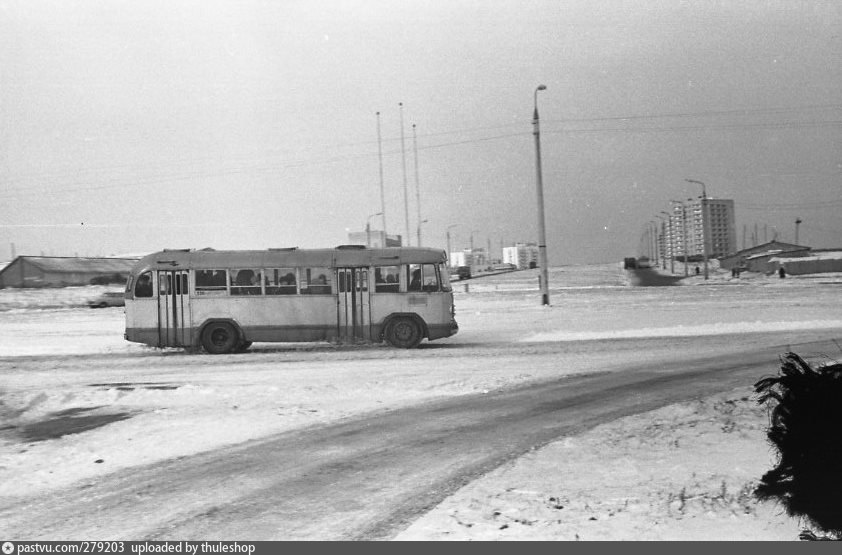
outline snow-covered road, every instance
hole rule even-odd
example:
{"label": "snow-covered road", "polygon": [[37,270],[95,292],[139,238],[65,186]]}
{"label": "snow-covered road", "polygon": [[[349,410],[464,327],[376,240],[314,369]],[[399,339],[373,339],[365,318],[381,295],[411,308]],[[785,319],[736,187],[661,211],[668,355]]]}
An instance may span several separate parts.
{"label": "snow-covered road", "polygon": [[[556,269],[551,275],[553,306],[538,305],[536,273],[520,272],[456,284],[458,336],[403,352],[383,346],[339,346],[324,344],[256,345],[251,353],[226,356],[192,355],[176,351],[161,352],[123,341],[121,309],[92,310],[75,306],[70,294],[87,295],[92,291],[64,291],[65,299],[23,301],[2,290],[0,304],[9,307],[0,313],[0,442],[0,495],[11,504],[63,488],[84,486],[129,468],[185,456],[312,425],[331,423],[435,400],[499,390],[526,383],[577,374],[617,370],[630,363],[660,367],[663,362],[716,355],[738,358],[742,352],[766,346],[781,352],[800,342],[839,339],[842,323],[838,307],[840,284],[834,279],[749,280],[660,288],[624,287],[622,273],[614,266]],[[90,430],[48,439],[37,436],[51,419],[59,430],[76,416],[89,418]],[[777,358],[770,356],[768,374],[776,371]],[[35,309],[40,302],[54,308]]]}

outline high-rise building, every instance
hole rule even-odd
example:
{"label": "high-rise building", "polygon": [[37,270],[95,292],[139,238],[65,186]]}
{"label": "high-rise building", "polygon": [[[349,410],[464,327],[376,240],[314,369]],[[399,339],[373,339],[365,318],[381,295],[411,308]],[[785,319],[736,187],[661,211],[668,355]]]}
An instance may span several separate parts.
{"label": "high-rise building", "polygon": [[519,269],[524,269],[537,267],[539,255],[538,245],[535,243],[516,243],[515,246],[503,248],[503,263],[513,264]]}
{"label": "high-rise building", "polygon": [[[664,248],[667,257],[700,257],[704,255],[704,237],[707,236],[707,258],[716,258],[736,252],[737,246],[734,205],[734,200],[707,198],[704,204],[700,198],[687,203],[675,204],[666,233]],[[707,208],[707,216],[703,218],[703,207]]]}

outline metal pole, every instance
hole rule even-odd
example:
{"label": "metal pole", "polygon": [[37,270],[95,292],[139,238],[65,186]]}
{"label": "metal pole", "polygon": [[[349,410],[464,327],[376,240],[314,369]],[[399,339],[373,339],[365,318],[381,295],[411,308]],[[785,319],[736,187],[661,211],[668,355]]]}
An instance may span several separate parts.
{"label": "metal pole", "polygon": [[416,132],[416,124],[412,125],[413,136],[414,158],[415,179],[416,185],[416,195],[417,217],[418,224],[417,229],[417,246],[422,246],[421,233],[422,233],[421,226],[422,223],[421,218],[421,209],[420,186],[418,164],[417,139]]}
{"label": "metal pole", "polygon": [[537,87],[534,92],[534,113],[533,122],[535,142],[536,158],[536,183],[538,210],[539,258],[541,282],[540,285],[542,300],[542,304],[546,306],[550,304],[549,296],[546,236],[543,191],[541,158],[539,114],[537,104],[537,93],[542,90],[546,90],[546,86],[542,84]]}
{"label": "metal pole", "polygon": [[403,114],[403,104],[399,102],[400,115],[401,137],[402,162],[403,172],[403,185],[404,193],[405,215],[406,241],[407,242],[406,246],[410,246],[410,228],[409,217],[408,196],[405,149]]}
{"label": "metal pole", "polygon": [[799,243],[799,226],[802,222],[803,221],[799,218],[798,217],[795,221],[795,244],[798,245]]}
{"label": "metal pole", "polygon": [[380,190],[381,203],[382,225],[384,236],[387,235],[385,208],[385,199],[383,169],[382,146],[380,120],[380,112],[377,112],[377,126],[378,148],[379,168]]}

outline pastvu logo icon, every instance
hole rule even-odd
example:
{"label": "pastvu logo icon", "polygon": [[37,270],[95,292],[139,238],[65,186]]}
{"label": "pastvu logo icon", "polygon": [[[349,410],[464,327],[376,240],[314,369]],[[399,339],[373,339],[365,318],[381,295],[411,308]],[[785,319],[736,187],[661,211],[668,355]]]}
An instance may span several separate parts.
{"label": "pastvu logo icon", "polygon": [[10,555],[15,552],[15,547],[13,543],[7,541],[2,544],[2,553],[5,555]]}

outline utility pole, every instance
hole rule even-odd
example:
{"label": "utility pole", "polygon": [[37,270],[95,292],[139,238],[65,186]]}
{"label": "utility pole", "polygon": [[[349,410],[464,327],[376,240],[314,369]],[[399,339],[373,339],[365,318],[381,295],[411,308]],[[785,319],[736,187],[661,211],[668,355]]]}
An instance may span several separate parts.
{"label": "utility pole", "polygon": [[546,90],[546,86],[542,84],[534,90],[534,109],[533,122],[535,142],[536,158],[536,183],[538,206],[538,225],[539,239],[538,246],[539,250],[540,272],[540,286],[542,297],[542,304],[546,306],[550,305],[548,278],[548,264],[545,223],[543,188],[541,159],[540,140],[540,133],[539,114],[537,106],[537,94],[539,91]]}
{"label": "utility pole", "polygon": [[405,215],[405,225],[407,246],[410,246],[410,226],[409,217],[408,194],[406,167],[405,145],[404,136],[403,107],[403,102],[399,103],[400,115],[401,137],[402,164],[403,170],[403,185],[404,193]]}
{"label": "utility pole", "polygon": [[412,125],[413,136],[414,158],[415,179],[416,187],[417,223],[418,221],[417,230],[417,246],[422,247],[421,232],[422,225],[421,214],[421,206],[420,187],[418,163],[417,138],[416,131],[416,124]]}
{"label": "utility pole", "polygon": [[799,216],[795,221],[795,244],[798,245],[799,243],[799,226],[802,222],[802,221]]}
{"label": "utility pole", "polygon": [[379,169],[380,193],[381,203],[382,225],[384,236],[384,242],[387,235],[385,204],[385,199],[383,169],[382,144],[380,120],[380,114],[379,110],[376,114],[377,118],[377,129],[378,147]]}

